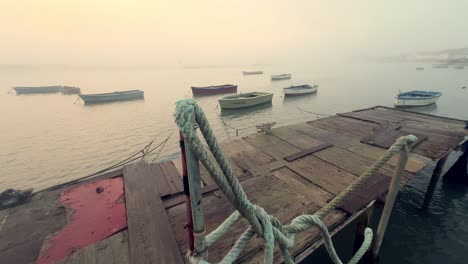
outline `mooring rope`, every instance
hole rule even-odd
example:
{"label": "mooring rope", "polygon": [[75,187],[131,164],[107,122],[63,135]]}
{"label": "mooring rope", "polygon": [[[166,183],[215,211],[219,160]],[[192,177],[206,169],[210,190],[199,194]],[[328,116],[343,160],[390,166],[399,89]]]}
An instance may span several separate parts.
{"label": "mooring rope", "polygon": [[[308,214],[297,216],[287,225],[282,225],[277,218],[269,214],[261,207],[252,203],[247,197],[240,183],[217,141],[204,113],[200,106],[193,99],[187,99],[176,102],[175,121],[184,137],[187,147],[191,148],[198,159],[202,163],[226,197],[236,210],[233,214],[229,217],[216,229],[205,237],[207,248],[228,232],[229,228],[237,222],[242,216],[248,220],[250,226],[240,237],[232,248],[219,263],[231,263],[236,260],[249,241],[255,234],[263,239],[265,250],[264,263],[273,263],[274,244],[278,243],[283,260],[287,263],[294,263],[288,249],[294,245],[294,234],[308,229],[314,226],[318,227],[321,232],[327,250],[335,264],[342,263],[335,251],[329,232],[322,220],[325,215],[339,206],[342,202],[356,191],[358,187],[377,171],[394,155],[403,149],[408,151],[417,138],[412,135],[405,136],[398,139],[377,162],[330,202],[318,211],[312,215]],[[368,249],[372,241],[373,234],[371,228],[366,228],[364,242],[360,248],[348,263],[357,263]],[[207,252],[197,252],[197,247],[190,257],[191,263],[208,263],[204,258]],[[194,127],[196,123],[197,123],[210,151],[208,151],[198,137]],[[204,234],[193,234],[199,237]]]}

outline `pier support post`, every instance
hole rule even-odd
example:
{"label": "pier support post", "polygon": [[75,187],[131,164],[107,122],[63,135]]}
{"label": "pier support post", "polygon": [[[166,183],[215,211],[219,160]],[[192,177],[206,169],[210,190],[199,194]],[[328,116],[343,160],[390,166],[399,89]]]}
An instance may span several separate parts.
{"label": "pier support post", "polygon": [[443,169],[445,163],[447,159],[447,155],[437,161],[437,163],[433,171],[433,173],[427,190],[425,196],[424,201],[422,207],[423,209],[427,208],[431,200],[436,187]]}
{"label": "pier support post", "polygon": [[[371,226],[372,217],[373,213],[373,205],[370,207],[357,218],[357,224],[355,238],[353,250],[354,254],[358,251],[364,240],[364,236],[365,228]],[[361,263],[368,263],[369,256],[368,251],[364,256],[361,261]]]}
{"label": "pier support post", "polygon": [[199,254],[198,257],[203,258],[206,254],[206,250],[205,229],[202,202],[201,182],[200,178],[199,161],[192,149],[190,144],[188,144],[185,142],[186,146],[185,150],[186,154],[188,174],[188,182],[190,194],[190,199],[191,205],[193,226],[194,248],[194,252]]}
{"label": "pier support post", "polygon": [[450,181],[448,182],[459,184],[468,185],[468,140],[466,140],[460,147],[460,152],[461,150],[462,154],[449,170],[445,176],[444,174],[444,179]]}
{"label": "pier support post", "polygon": [[404,169],[406,165],[408,158],[408,154],[405,149],[402,149],[399,154],[398,164],[395,170],[390,184],[389,191],[386,198],[385,205],[383,211],[373,243],[371,254],[374,262],[378,259],[379,252],[388,223],[397,195],[399,191],[400,183]]}

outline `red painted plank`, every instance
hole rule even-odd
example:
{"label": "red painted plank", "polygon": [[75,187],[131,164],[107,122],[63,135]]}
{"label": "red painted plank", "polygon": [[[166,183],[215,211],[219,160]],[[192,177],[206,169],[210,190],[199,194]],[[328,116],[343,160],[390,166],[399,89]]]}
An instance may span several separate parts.
{"label": "red painted plank", "polygon": [[70,255],[75,251],[94,243],[102,240],[121,230],[127,226],[125,202],[123,196],[124,192],[123,177],[116,177],[118,178],[106,179],[89,183],[65,190],[61,195],[60,200],[60,204],[67,208],[67,212],[72,212],[69,216],[69,223],[61,230],[52,236],[44,242],[37,264],[45,264],[54,263]]}

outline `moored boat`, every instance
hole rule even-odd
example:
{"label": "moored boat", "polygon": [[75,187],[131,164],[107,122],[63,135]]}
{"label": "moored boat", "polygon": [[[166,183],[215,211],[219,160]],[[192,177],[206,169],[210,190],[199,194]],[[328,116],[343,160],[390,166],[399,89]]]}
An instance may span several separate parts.
{"label": "moored boat", "polygon": [[94,103],[101,103],[117,101],[121,101],[139,99],[143,99],[144,97],[144,91],[138,90],[130,90],[126,91],[122,91],[109,93],[91,94],[82,94],[78,96],[84,101],[84,102],[89,104]]}
{"label": "moored boat", "polygon": [[318,87],[318,85],[314,85],[312,86],[305,84],[307,85],[292,86],[284,88],[283,89],[285,96],[292,95],[301,95],[313,93],[317,91]]}
{"label": "moored boat", "polygon": [[224,85],[211,86],[201,87],[197,87],[193,86],[191,87],[193,95],[197,96],[198,95],[211,95],[215,94],[232,93],[236,93],[237,91],[237,85],[228,84],[224,84]]}
{"label": "moored boat", "polygon": [[77,87],[63,86],[59,89],[62,94],[80,94],[81,92],[80,88]]}
{"label": "moored boat", "polygon": [[437,64],[433,65],[433,68],[443,69],[444,68],[448,68],[448,65],[440,64]]}
{"label": "moored boat", "polygon": [[251,92],[249,93],[245,93],[227,96],[220,99],[219,100],[220,107],[223,109],[229,109],[244,108],[253,106],[265,103],[271,103],[273,95],[273,93],[259,92]]}
{"label": "moored boat", "polygon": [[458,66],[455,66],[452,68],[457,69],[464,69],[464,66],[460,65],[456,65]]}
{"label": "moored boat", "polygon": [[424,67],[416,67],[416,70],[424,70]]}
{"label": "moored boat", "polygon": [[263,71],[242,71],[243,75],[258,75],[263,74]]}
{"label": "moored boat", "polygon": [[21,94],[42,94],[53,93],[57,93],[61,90],[59,89],[63,86],[37,86],[35,87],[13,87],[13,88],[18,95]]}
{"label": "moored boat", "polygon": [[275,75],[271,75],[271,80],[278,80],[291,79],[291,74],[279,74]]}
{"label": "moored boat", "polygon": [[425,91],[421,91],[415,90],[408,92],[400,93],[395,97],[394,104],[397,108],[398,107],[423,106],[428,105],[435,103],[442,94],[441,92]]}

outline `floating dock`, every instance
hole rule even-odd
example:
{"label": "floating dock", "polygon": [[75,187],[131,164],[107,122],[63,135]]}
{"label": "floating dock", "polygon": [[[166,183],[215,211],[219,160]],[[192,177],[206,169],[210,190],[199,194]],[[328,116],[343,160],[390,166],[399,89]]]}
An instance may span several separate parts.
{"label": "floating dock", "polygon": [[[189,245],[187,229],[186,209],[181,161],[175,160],[156,164],[135,163],[118,170],[77,183],[63,185],[35,194],[28,203],[12,208],[0,211],[0,263],[9,263],[185,263]],[[379,106],[298,124],[275,128],[267,135],[254,134],[223,143],[222,147],[249,199],[285,224],[303,213],[313,213],[321,208],[341,192],[372,165],[399,136],[412,134],[419,138],[410,155],[402,177],[402,186],[419,174],[427,175],[427,169],[435,167],[429,192],[435,185],[443,167],[454,165],[445,161],[452,151],[459,148],[468,134],[464,121],[442,117],[408,112]],[[376,173],[347,201],[327,215],[323,220],[333,236],[371,208],[375,202],[383,203],[399,158],[395,156]],[[202,166],[201,171],[204,217],[207,234],[221,224],[234,210]],[[322,244],[320,233],[316,227],[296,235],[295,246],[289,250],[296,261],[303,260]],[[228,233],[209,248],[208,261],[213,262],[219,261],[229,250],[249,224],[243,219],[231,228]],[[255,237],[242,253],[238,262],[249,263],[263,262],[263,241]],[[282,262],[278,249],[275,250],[275,263]]]}

